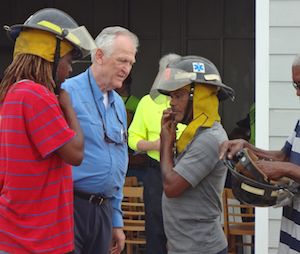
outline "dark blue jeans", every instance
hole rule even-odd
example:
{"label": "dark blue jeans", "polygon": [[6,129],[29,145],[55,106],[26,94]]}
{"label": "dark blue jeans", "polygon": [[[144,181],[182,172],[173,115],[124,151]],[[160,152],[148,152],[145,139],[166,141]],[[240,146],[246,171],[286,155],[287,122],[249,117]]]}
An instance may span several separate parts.
{"label": "dark blue jeans", "polygon": [[145,175],[144,188],[145,217],[146,244],[146,254],[167,254],[167,247],[166,249],[167,240],[165,234],[163,225],[162,208],[161,204],[163,188],[162,184],[161,171],[158,162],[150,158],[149,166]]}

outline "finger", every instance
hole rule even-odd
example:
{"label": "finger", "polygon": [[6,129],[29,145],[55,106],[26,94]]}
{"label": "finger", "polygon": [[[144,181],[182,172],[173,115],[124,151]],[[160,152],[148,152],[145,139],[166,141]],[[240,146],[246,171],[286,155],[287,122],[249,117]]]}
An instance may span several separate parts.
{"label": "finger", "polygon": [[170,115],[172,111],[171,110],[169,107],[167,110],[166,108],[163,112],[163,115]]}
{"label": "finger", "polygon": [[120,249],[120,253],[125,247],[125,241],[121,244]]}
{"label": "finger", "polygon": [[114,254],[118,253],[118,251],[117,253],[118,249],[116,245],[115,246],[111,248],[111,252],[109,253]]}
{"label": "finger", "polygon": [[120,254],[121,252],[121,248],[120,250],[119,246],[116,246],[116,247],[112,253],[113,254]]}
{"label": "finger", "polygon": [[110,254],[117,254],[116,250],[111,250]]}
{"label": "finger", "polygon": [[229,146],[228,150],[227,151],[227,155],[226,153],[227,158],[231,160],[231,158],[232,160],[234,156],[241,150],[240,147],[234,146]]}
{"label": "finger", "polygon": [[171,113],[172,111],[172,109],[170,108],[168,108],[163,111]]}
{"label": "finger", "polygon": [[226,141],[222,143],[219,150],[219,159],[221,160],[225,159],[225,155],[227,152],[228,148],[228,144],[226,142]]}
{"label": "finger", "polygon": [[162,124],[164,124],[170,121],[171,119],[171,114],[170,113],[166,113],[164,114],[163,115],[161,121]]}

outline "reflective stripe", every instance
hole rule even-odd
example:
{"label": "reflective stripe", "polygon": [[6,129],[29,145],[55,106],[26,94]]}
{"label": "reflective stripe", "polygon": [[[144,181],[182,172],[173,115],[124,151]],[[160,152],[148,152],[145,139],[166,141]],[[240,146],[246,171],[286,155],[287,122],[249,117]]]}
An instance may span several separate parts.
{"label": "reflective stripe", "polygon": [[80,41],[75,35],[70,32],[69,32],[65,38],[69,40],[71,42],[77,45],[80,45]]}
{"label": "reflective stripe", "polygon": [[[45,20],[44,20],[37,23],[38,25],[43,26],[52,30],[58,33],[58,34],[62,34],[62,32],[63,28],[55,24]],[[80,41],[75,35],[70,32],[64,37],[67,39],[71,42],[75,44],[76,45],[80,45]]]}
{"label": "reflective stripe", "polygon": [[244,183],[241,184],[241,189],[242,189],[250,193],[251,193],[262,196],[265,194],[265,190],[253,187]]}
{"label": "reflective stripe", "polygon": [[[250,193],[262,196],[265,194],[265,190],[263,189],[258,188],[248,185],[244,183],[241,184],[241,189],[242,189]],[[276,197],[278,196],[278,192],[276,191],[272,191],[271,193],[271,197]]]}
{"label": "reflective stripe", "polygon": [[278,196],[278,192],[276,191],[272,191],[271,193],[271,197],[277,197]]}
{"label": "reflective stripe", "polygon": [[41,21],[37,23],[38,25],[46,27],[60,34],[62,33],[62,28],[55,24],[45,20]]}
{"label": "reflective stripe", "polygon": [[205,74],[204,76],[205,80],[210,81],[216,80],[221,81],[221,79],[219,75],[215,74]]}

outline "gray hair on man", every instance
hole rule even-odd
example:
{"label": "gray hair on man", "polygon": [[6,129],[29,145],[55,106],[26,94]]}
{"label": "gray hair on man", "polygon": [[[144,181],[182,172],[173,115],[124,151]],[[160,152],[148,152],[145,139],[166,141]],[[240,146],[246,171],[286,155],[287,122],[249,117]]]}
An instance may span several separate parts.
{"label": "gray hair on man", "polygon": [[[136,50],[136,52],[139,45],[139,40],[137,36],[126,28],[118,26],[111,26],[113,27],[108,27],[104,28],[96,38],[95,41],[97,48],[101,49],[104,53],[106,56],[110,56],[113,52],[113,45],[115,38],[119,35],[124,35],[130,37],[135,45]],[[97,49],[96,49],[92,51],[91,52],[91,58],[92,62],[94,62],[95,54]]]}
{"label": "gray hair on man", "polygon": [[161,58],[159,62],[159,71],[161,71],[165,69],[169,63],[170,63],[180,58],[181,56],[177,54],[173,53],[168,53],[170,54],[167,54],[162,57]]}
{"label": "gray hair on man", "polygon": [[300,66],[300,54],[299,54],[297,55],[296,55],[293,61],[292,67],[293,66]]}

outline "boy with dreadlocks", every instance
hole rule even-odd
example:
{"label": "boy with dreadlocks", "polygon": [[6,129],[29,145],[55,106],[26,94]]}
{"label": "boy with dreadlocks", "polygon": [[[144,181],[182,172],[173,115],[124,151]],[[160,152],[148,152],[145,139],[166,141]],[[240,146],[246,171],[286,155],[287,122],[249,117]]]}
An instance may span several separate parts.
{"label": "boy with dreadlocks", "polygon": [[[200,253],[221,254],[227,253],[227,244],[220,220],[221,210],[221,196],[226,176],[226,168],[218,158],[219,144],[228,138],[220,122],[218,111],[219,100],[229,97],[233,97],[233,90],[222,83],[218,70],[210,61],[202,57],[194,56],[185,56],[169,64],[163,72],[159,73],[154,83],[150,93],[154,98],[157,92],[171,96],[170,107],[163,112],[161,130],[160,163],[164,189],[162,204],[164,226],[168,242],[168,253],[173,254],[177,253],[194,254]],[[176,143],[176,123],[183,123],[187,126]]]}
{"label": "boy with dreadlocks", "polygon": [[[6,27],[9,37],[15,41],[13,61],[6,70],[0,89],[0,198],[0,253],[69,253],[74,249],[73,216],[73,192],[71,168],[68,164],[79,165],[83,157],[83,136],[74,111],[67,93],[62,91],[59,95],[55,96],[54,91],[59,91],[59,85],[70,73],[72,59],[82,57],[86,52],[81,40],[73,33],[73,29],[80,30],[76,22],[67,14],[56,9],[44,9],[35,13],[22,25]],[[90,39],[90,35],[82,28],[84,32],[80,38]]]}

